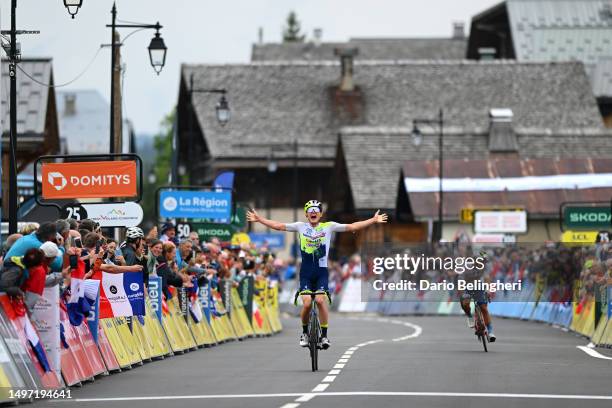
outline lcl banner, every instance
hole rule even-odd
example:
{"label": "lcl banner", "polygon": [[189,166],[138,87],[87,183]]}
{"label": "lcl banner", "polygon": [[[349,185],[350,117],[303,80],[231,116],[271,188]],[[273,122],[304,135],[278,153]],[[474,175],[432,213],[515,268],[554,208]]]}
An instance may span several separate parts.
{"label": "lcl banner", "polygon": [[136,161],[96,161],[91,162],[47,163],[42,163],[42,198],[47,199],[101,198],[114,197],[134,197],[138,195],[136,170]]}

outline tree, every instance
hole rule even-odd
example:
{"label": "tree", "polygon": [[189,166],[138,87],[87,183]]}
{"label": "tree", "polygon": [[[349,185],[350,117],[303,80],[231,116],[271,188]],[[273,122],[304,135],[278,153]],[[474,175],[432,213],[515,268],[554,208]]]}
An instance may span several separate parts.
{"label": "tree", "polygon": [[295,11],[291,11],[287,18],[286,25],[283,30],[283,43],[299,42],[300,43],[305,41],[305,35],[300,34],[301,28],[301,24],[297,18]]}
{"label": "tree", "polygon": [[[172,147],[173,125],[176,111],[174,110],[166,115],[160,124],[161,128],[154,138],[154,144],[156,155],[153,166],[150,172],[156,175],[149,180],[149,173],[145,174],[143,182],[144,186],[142,205],[145,217],[152,225],[157,224],[157,214],[155,214],[156,191],[158,187],[168,185],[170,171],[172,158]],[[154,183],[149,182],[154,180]]]}

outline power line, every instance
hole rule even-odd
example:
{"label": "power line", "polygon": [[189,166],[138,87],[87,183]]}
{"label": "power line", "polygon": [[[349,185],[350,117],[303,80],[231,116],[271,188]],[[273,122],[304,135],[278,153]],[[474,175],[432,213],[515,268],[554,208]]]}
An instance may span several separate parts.
{"label": "power line", "polygon": [[58,88],[67,86],[71,84],[76,81],[86,73],[93,64],[98,56],[101,50],[102,50],[102,46],[100,46],[91,60],[86,66],[83,71],[76,76],[76,77],[69,81],[62,84],[55,85],[47,84],[39,81],[29,74],[22,68],[21,68],[19,64],[16,65],[19,70],[27,77],[37,84],[50,88]]}

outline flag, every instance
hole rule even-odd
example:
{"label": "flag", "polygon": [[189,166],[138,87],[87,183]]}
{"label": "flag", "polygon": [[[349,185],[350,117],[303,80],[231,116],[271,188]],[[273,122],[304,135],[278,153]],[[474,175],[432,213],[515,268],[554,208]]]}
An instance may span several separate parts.
{"label": "flag", "polygon": [[46,373],[51,371],[50,365],[48,361],[45,353],[44,348],[40,341],[38,334],[27,317],[23,317],[22,320],[24,327],[26,337],[36,356],[41,366]]}
{"label": "flag", "polygon": [[261,328],[263,327],[263,317],[260,311],[256,301],[254,301],[253,304],[253,308],[252,315],[253,313],[253,318],[257,324],[258,327]]}
{"label": "flag", "polygon": [[70,323],[75,326],[80,326],[84,318],[88,316],[97,299],[99,286],[99,282],[94,280],[84,280],[85,270],[85,263],[80,259],[78,259],[76,268],[71,271],[70,288],[70,296],[67,302],[67,309]]}
{"label": "flag", "polygon": [[141,273],[121,273],[115,274],[104,272],[102,274],[100,298],[100,310],[99,315],[100,319],[112,317],[123,317],[139,315],[145,315],[144,288],[143,277]]}

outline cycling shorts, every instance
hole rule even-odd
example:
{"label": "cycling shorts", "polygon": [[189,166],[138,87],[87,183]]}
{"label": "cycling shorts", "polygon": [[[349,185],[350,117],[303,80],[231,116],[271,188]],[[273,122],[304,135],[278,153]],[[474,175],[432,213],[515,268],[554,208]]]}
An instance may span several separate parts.
{"label": "cycling shorts", "polygon": [[462,300],[466,299],[469,300],[473,298],[479,306],[480,305],[485,305],[489,303],[488,299],[488,295],[486,291],[482,290],[467,290],[465,291],[464,291],[461,297]]}
{"label": "cycling shorts", "polygon": [[328,268],[324,267],[312,267],[310,268],[301,268],[300,273],[300,286],[299,291],[329,291],[328,284],[329,277],[329,273]]}

